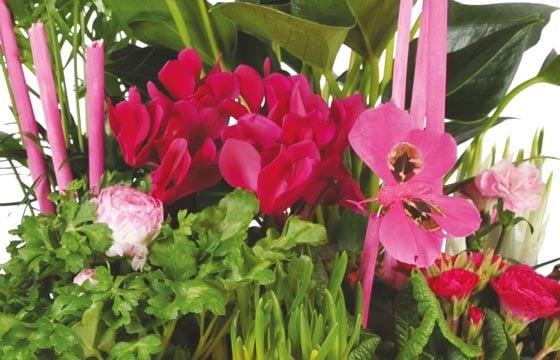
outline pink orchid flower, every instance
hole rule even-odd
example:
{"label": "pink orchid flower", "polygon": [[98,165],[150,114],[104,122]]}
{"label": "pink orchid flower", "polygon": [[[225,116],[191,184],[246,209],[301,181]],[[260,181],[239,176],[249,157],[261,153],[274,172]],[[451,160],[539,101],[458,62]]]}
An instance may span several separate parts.
{"label": "pink orchid flower", "polygon": [[449,134],[417,129],[411,120],[409,113],[390,103],[364,112],[357,120],[349,135],[350,142],[354,150],[364,161],[384,182],[384,186],[380,189],[377,199],[381,205],[382,214],[379,220],[379,239],[389,254],[399,261],[423,267],[430,265],[440,253],[444,236],[460,237],[468,235],[477,229],[480,223],[480,215],[475,206],[466,199],[441,195],[432,188],[434,181],[442,178],[452,167],[456,159],[456,145],[454,139]]}

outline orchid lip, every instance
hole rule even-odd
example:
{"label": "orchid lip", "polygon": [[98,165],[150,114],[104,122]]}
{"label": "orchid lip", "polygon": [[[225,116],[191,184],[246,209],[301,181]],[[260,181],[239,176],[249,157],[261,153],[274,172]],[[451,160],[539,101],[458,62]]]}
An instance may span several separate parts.
{"label": "orchid lip", "polygon": [[387,164],[395,180],[402,183],[407,181],[420,172],[424,164],[421,151],[415,146],[407,142],[400,142],[393,146],[387,157]]}

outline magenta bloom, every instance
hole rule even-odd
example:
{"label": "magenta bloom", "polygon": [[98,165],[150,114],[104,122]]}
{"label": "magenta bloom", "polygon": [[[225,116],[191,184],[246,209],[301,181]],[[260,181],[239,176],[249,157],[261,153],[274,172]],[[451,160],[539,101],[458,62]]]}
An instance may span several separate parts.
{"label": "magenta bloom", "polygon": [[456,237],[469,235],[477,229],[480,223],[480,215],[475,206],[465,199],[441,195],[431,186],[434,182],[442,178],[453,165],[456,159],[456,145],[454,139],[448,134],[416,129],[408,113],[389,103],[364,112],[357,120],[349,135],[350,144],[368,166],[383,180],[384,184],[378,195],[378,200],[382,206],[383,214],[380,219],[378,235],[387,252],[397,260],[423,267],[429,266],[440,253],[443,238],[447,235]]}
{"label": "magenta bloom", "polygon": [[471,271],[459,268],[452,268],[452,269],[445,271],[438,275],[427,279],[428,285],[435,295],[449,301],[455,300],[456,301],[464,299],[469,297],[479,283],[479,276]]}
{"label": "magenta bloom", "polygon": [[193,49],[186,49],[180,53],[178,59],[167,62],[159,74],[159,78],[166,91],[162,92],[151,82],[147,87],[151,99],[146,105],[142,101],[139,93],[134,87],[129,90],[129,99],[109,108],[110,125],[122,151],[126,163],[133,167],[149,166],[154,168],[151,174],[152,185],[151,194],[166,204],[170,204],[186,196],[214,185],[220,181],[221,177],[218,165],[218,155],[221,144],[221,136],[229,121],[229,115],[224,107],[239,96],[240,88],[238,80],[232,73],[224,72],[217,66],[207,75],[202,78],[202,63],[199,55]]}

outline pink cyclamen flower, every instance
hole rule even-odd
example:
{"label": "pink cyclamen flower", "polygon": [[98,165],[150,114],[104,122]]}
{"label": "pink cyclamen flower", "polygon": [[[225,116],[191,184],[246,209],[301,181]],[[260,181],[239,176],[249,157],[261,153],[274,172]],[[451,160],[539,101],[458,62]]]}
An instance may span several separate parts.
{"label": "pink cyclamen flower", "polygon": [[93,286],[97,285],[99,283],[97,280],[93,279],[93,275],[94,277],[96,271],[94,270],[96,269],[85,269],[81,271],[75,276],[73,280],[74,284],[79,285],[77,286],[82,286],[85,281],[89,281]]}
{"label": "pink cyclamen flower", "polygon": [[132,257],[132,268],[136,270],[141,269],[145,263],[148,252],[147,244],[159,233],[163,220],[163,205],[159,200],[136,189],[126,186],[118,185],[102,189],[96,200],[96,221],[107,224],[112,231],[113,245],[107,250],[106,255],[111,257],[128,255]]}
{"label": "pink cyclamen flower", "polygon": [[503,199],[504,203],[504,208],[513,212],[527,210],[533,210],[537,209],[541,201],[541,197],[540,193],[545,185],[541,180],[539,170],[532,164],[525,163],[515,166],[509,161],[504,159],[497,163],[492,168],[483,171],[475,177],[475,184],[483,196]]}
{"label": "pink cyclamen flower", "polygon": [[460,237],[469,235],[479,227],[480,215],[475,206],[466,199],[441,195],[432,188],[434,181],[442,178],[452,167],[456,159],[456,145],[454,140],[449,134],[417,129],[411,119],[409,113],[396,107],[392,102],[361,113],[349,135],[350,144],[356,152],[364,161],[383,181],[385,185],[379,190],[378,199],[384,212],[380,219],[377,236],[387,251],[397,260],[406,263],[415,264],[420,267],[427,267],[439,256],[444,236]]}

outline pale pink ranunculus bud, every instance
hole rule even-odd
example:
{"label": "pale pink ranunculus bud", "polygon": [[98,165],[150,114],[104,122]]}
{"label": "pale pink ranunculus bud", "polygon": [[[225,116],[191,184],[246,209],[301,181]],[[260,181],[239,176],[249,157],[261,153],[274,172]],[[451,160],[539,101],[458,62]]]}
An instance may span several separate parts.
{"label": "pale pink ranunculus bud", "polygon": [[88,281],[94,286],[98,284],[98,280],[92,279],[95,274],[95,269],[85,269],[81,271],[74,277],[73,282],[79,286],[83,285],[84,281]]}
{"label": "pale pink ranunculus bud", "polygon": [[148,252],[147,245],[160,231],[163,220],[163,205],[159,200],[136,189],[126,186],[119,185],[102,189],[97,198],[96,221],[107,224],[112,231],[113,244],[106,252],[106,256],[123,256],[127,255],[132,257],[132,268],[136,270],[141,269],[145,263]]}
{"label": "pale pink ranunculus bud", "polygon": [[544,186],[540,176],[540,172],[533,164],[525,163],[515,166],[507,160],[501,160],[492,167],[481,172],[475,178],[475,184],[483,196],[503,199],[504,203],[504,208],[514,212],[526,210],[534,210],[539,207],[541,199],[541,192]]}

